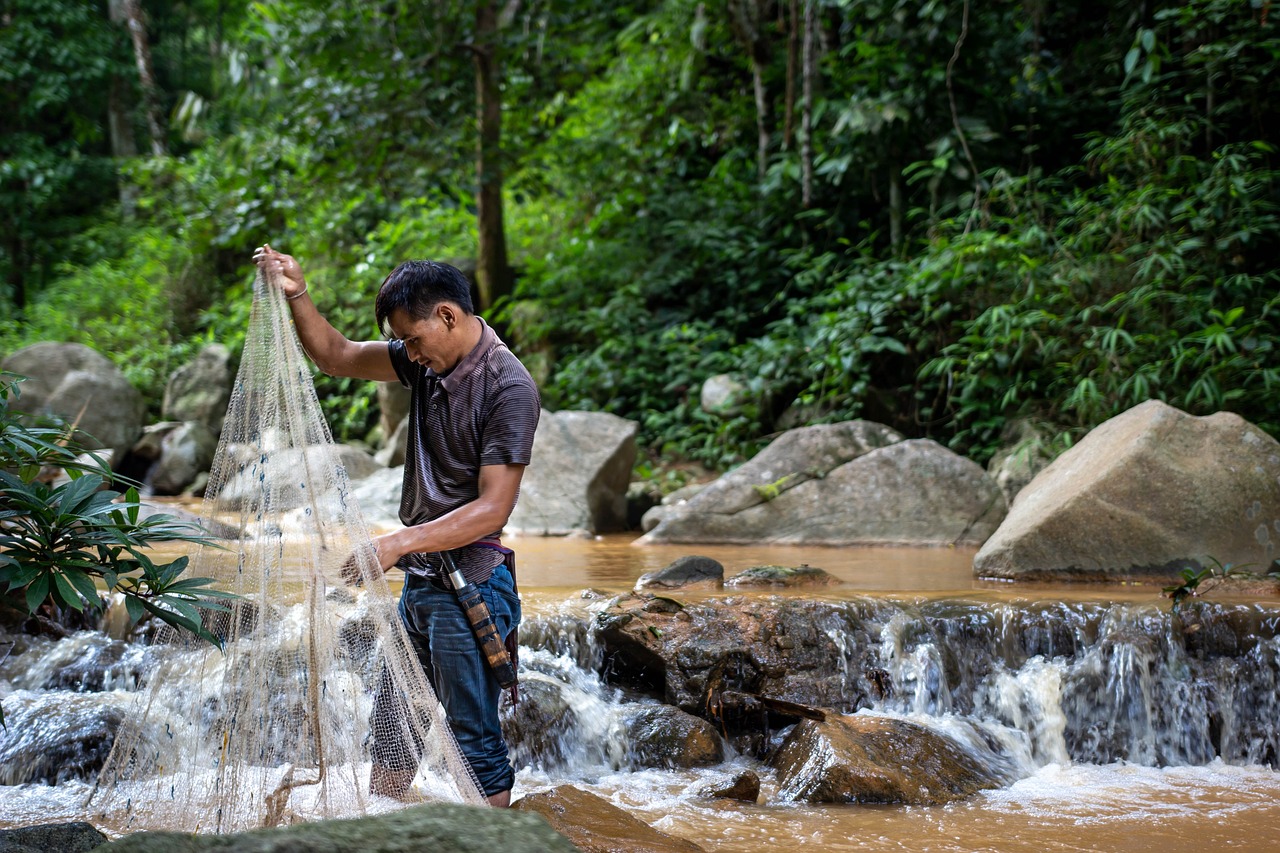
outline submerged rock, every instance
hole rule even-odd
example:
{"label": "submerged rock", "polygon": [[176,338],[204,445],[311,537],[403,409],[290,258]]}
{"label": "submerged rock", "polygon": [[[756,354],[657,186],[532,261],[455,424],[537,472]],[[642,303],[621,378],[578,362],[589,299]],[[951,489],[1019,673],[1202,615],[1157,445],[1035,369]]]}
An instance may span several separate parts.
{"label": "submerged rock", "polygon": [[975,556],[974,569],[981,576],[1034,580],[1076,580],[1171,579],[1184,567],[1208,567],[1219,563],[1266,573],[1280,551],[1280,443],[1235,414],[1222,412],[1208,417],[1195,417],[1152,399],[1100,425],[1041,472],[1020,494],[1007,518]]}
{"label": "submerged rock", "polygon": [[[549,791],[525,796],[513,804],[513,810],[539,814],[557,831],[570,840],[575,848],[586,853],[699,853],[704,849],[694,843],[659,831],[603,799],[569,785],[562,785]],[[500,849],[512,850],[519,849],[507,844]]]}
{"label": "submerged rock", "polygon": [[207,835],[173,832],[141,832],[112,842],[97,849],[103,853],[195,853],[199,851],[232,850],[238,853],[292,853],[296,851],[377,851],[381,853],[417,853],[426,849],[434,853],[477,853],[481,851],[544,851],[548,853],[574,853],[576,847],[537,816],[516,810],[442,803],[431,803],[371,817],[321,821],[227,835]]}
{"label": "submerged rock", "polygon": [[777,770],[782,799],[814,803],[841,802],[935,805],[961,800],[983,789],[997,787],[1011,780],[1010,766],[992,753],[992,761],[984,762],[946,736],[906,720],[885,717],[828,715],[824,721],[803,720],[796,726],[771,761]]}
{"label": "submerged rock", "polygon": [[718,588],[724,584],[724,568],[722,564],[710,557],[690,555],[678,559],[659,571],[642,575],[635,584],[636,592],[645,589]]}
{"label": "submerged rock", "polygon": [[799,567],[790,567],[771,565],[750,567],[725,581],[726,586],[743,588],[748,587],[794,588],[823,586],[840,584],[839,580],[822,569],[803,565]]}
{"label": "submerged rock", "polygon": [[722,785],[713,785],[702,788],[698,793],[700,797],[711,799],[729,799],[754,803],[759,801],[761,789],[761,783],[758,774],[747,769]]}
{"label": "submerged rock", "polygon": [[92,779],[100,770],[110,751],[125,714],[122,708],[104,702],[94,694],[38,693],[19,691],[5,697],[3,704],[5,727],[0,730],[0,785],[17,785],[27,783],[58,785],[68,781]]}

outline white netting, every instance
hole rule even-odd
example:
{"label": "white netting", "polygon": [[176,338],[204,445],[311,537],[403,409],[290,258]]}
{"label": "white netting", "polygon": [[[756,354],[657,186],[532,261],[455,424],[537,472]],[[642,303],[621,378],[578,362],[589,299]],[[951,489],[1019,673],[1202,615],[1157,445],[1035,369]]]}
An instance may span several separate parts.
{"label": "white netting", "polygon": [[[371,765],[401,774],[417,772],[408,799],[484,803],[475,778],[458,748],[396,611],[396,600],[377,564],[369,535],[325,421],[281,290],[265,283],[260,272],[242,360],[204,501],[205,520],[239,525],[243,537],[224,541],[225,548],[200,547],[192,556],[187,576],[215,578],[217,587],[243,596],[230,604],[231,613],[209,613],[206,626],[224,640],[224,651],[164,627],[154,645],[159,664],[122,727],[89,801],[92,812],[119,827],[224,832],[304,820],[352,816],[399,807],[403,802],[369,794]],[[344,586],[343,563],[363,577],[362,592]]]}

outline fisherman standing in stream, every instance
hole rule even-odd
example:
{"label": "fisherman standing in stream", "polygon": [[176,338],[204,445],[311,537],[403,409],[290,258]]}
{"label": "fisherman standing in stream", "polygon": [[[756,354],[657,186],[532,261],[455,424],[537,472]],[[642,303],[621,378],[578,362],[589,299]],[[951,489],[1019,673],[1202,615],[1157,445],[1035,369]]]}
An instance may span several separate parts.
{"label": "fisherman standing in stream", "polygon": [[[397,266],[383,281],[374,305],[378,327],[389,340],[352,342],[326,321],[312,301],[299,263],[265,244],[253,256],[263,272],[280,283],[306,354],[327,375],[400,382],[412,391],[400,518],[405,528],[373,538],[382,571],[398,567],[406,573],[399,611],[429,681],[445,709],[453,733],[491,806],[509,806],[514,773],[499,723],[500,686],[449,577],[455,561],[460,577],[481,596],[500,638],[513,637],[521,616],[510,551],[498,539],[515,505],[523,472],[529,462],[541,406],[538,391],[528,371],[473,309],[468,280],[451,265],[429,261],[408,261]],[[404,754],[403,744],[378,744],[379,730],[398,730],[377,723],[403,710],[390,689],[380,689],[374,698],[371,793],[405,798],[418,769],[392,757]]]}

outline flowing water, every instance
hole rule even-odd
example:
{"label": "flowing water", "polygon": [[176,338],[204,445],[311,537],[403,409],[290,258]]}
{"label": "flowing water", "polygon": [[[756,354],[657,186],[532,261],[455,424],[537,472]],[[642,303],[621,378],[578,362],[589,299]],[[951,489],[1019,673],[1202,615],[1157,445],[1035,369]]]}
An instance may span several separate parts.
{"label": "flowing water", "polygon": [[[815,850],[1082,851],[1280,850],[1280,775],[1276,771],[1280,721],[1280,602],[1223,602],[1221,621],[1204,627],[1200,649],[1230,646],[1229,655],[1193,654],[1170,640],[1169,602],[1154,587],[1025,586],[974,581],[970,569],[973,552],[965,549],[860,549],[632,546],[630,536],[599,539],[523,539],[515,541],[526,614],[522,658],[527,680],[553,679],[570,703],[573,721],[542,754],[516,748],[517,796],[568,782],[607,798],[660,829],[715,851],[753,851],[785,845]],[[800,805],[784,801],[769,770],[748,755],[733,755],[721,766],[696,770],[637,769],[629,765],[622,715],[629,696],[600,680],[595,667],[601,656],[585,627],[608,596],[583,597],[586,588],[608,594],[629,591],[637,578],[691,552],[721,560],[728,576],[757,564],[812,565],[840,578],[842,585],[791,595],[822,599],[830,614],[823,625],[849,659],[870,653],[893,678],[896,693],[873,710],[925,723],[962,741],[974,735],[1002,746],[1018,781],[950,806]],[[0,664],[0,685],[10,728],[0,734],[0,787],[6,785],[5,764],[49,760],[70,768],[95,760],[93,732],[104,729],[151,664],[146,647],[115,644],[101,635],[82,634],[56,644],[45,640]],[[9,785],[0,788],[0,827],[79,818],[87,785],[74,779],[56,785]],[[760,804],[703,799],[697,792],[750,768],[763,779]],[[69,715],[88,736],[73,750],[50,754],[48,723]],[[91,692],[80,692],[83,672],[92,672]],[[715,596],[703,592],[678,595],[688,600]]]}

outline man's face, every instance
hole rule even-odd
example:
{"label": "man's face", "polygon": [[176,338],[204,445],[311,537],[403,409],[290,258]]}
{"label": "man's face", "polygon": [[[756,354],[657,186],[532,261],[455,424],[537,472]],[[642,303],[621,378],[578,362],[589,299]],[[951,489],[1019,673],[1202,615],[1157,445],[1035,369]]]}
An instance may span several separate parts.
{"label": "man's face", "polygon": [[407,355],[414,362],[441,374],[453,368],[459,359],[454,355],[450,334],[452,326],[447,320],[453,316],[447,305],[437,305],[427,319],[417,319],[401,309],[394,310],[388,317],[388,325],[393,336],[404,343]]}

